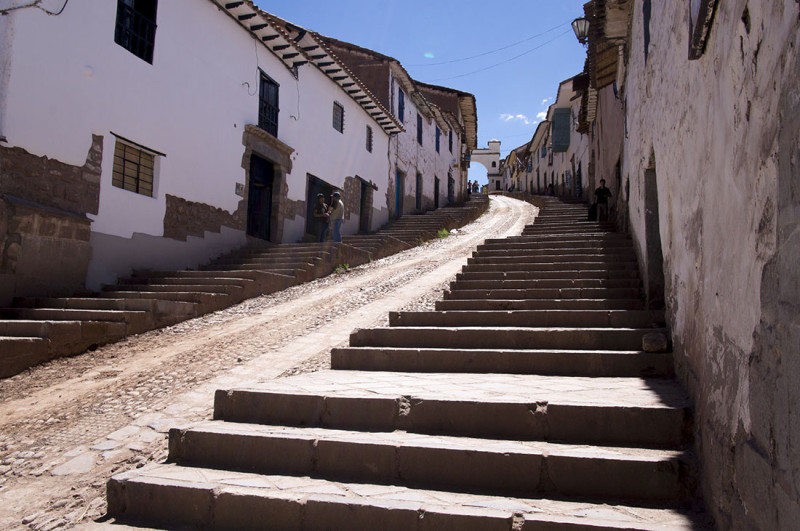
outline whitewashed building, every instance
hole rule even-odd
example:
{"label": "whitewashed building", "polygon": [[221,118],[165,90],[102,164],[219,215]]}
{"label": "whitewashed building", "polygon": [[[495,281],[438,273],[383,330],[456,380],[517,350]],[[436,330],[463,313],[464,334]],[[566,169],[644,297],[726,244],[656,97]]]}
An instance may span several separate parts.
{"label": "whitewashed building", "polygon": [[117,2],[72,0],[57,14],[45,13],[44,5],[18,9],[19,2],[0,1],[0,203],[0,299],[16,295],[53,295],[108,283],[136,268],[191,268],[252,238],[278,242],[299,241],[307,231],[308,197],[341,189],[347,206],[343,233],[377,229],[389,219],[388,192],[393,169],[387,159],[390,136],[403,130],[396,119],[343,64],[320,48],[311,34],[257,9],[251,2],[121,0]]}
{"label": "whitewashed building", "polygon": [[473,95],[452,89],[419,83],[413,80],[397,60],[374,51],[327,37],[321,37],[332,53],[339,58],[359,77],[393,114],[405,131],[391,137],[389,148],[389,158],[392,174],[386,200],[392,216],[422,212],[464,199],[468,166],[468,156],[471,150],[477,147],[477,124],[475,100]]}

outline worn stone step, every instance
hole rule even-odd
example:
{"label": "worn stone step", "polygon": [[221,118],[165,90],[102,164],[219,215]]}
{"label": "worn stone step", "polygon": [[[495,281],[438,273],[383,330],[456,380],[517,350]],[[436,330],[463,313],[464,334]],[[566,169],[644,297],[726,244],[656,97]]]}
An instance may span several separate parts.
{"label": "worn stone step", "polygon": [[226,307],[231,299],[228,294],[202,292],[198,291],[121,291],[105,291],[100,294],[101,297],[115,298],[146,298],[158,300],[186,302],[195,304],[195,312],[197,316],[207,312]]}
{"label": "worn stone step", "polygon": [[15,299],[14,303],[16,307],[27,308],[54,308],[84,310],[125,310],[149,312],[154,320],[155,326],[165,326],[194,317],[197,311],[198,303],[194,302],[175,301],[146,298],[122,298],[118,299],[99,297],[88,297],[84,298],[39,298]]}
{"label": "worn stone step", "polygon": [[507,289],[498,288],[496,289],[460,289],[449,291],[445,291],[443,295],[444,299],[512,299],[516,300],[523,299],[630,299],[641,298],[641,288],[541,288]]}
{"label": "worn stone step", "polygon": [[234,285],[212,284],[204,284],[200,285],[192,284],[117,284],[119,285],[104,286],[102,291],[115,293],[124,292],[146,292],[151,293],[155,292],[174,293],[197,293],[227,297],[227,296],[242,293],[242,287]]}
{"label": "worn stone step", "polygon": [[553,288],[557,289],[578,288],[626,288],[641,289],[641,283],[638,278],[604,279],[586,279],[581,275],[576,275],[575,278],[531,279],[506,279],[476,280],[458,279],[450,284],[450,290],[467,289],[471,290],[482,289],[490,290],[497,289],[510,289]]}
{"label": "worn stone step", "polygon": [[550,499],[541,497],[517,498],[419,489],[394,485],[338,482],[316,477],[264,474],[162,464],[115,475],[109,482],[107,490],[108,514],[120,522],[142,523],[159,526],[198,527],[220,529],[331,529],[355,531],[374,529],[389,531],[479,530],[492,531],[529,531],[559,529],[582,530],[686,530],[702,528],[703,522],[691,517],[691,512],[679,505],[656,507]]}
{"label": "worn stone step", "polygon": [[473,251],[472,258],[521,258],[523,263],[531,258],[542,259],[537,261],[555,262],[594,261],[596,257],[604,261],[636,261],[636,256],[632,249],[613,248],[609,249],[550,249],[530,250],[522,249]]}
{"label": "worn stone step", "polygon": [[628,268],[638,268],[635,255],[585,254],[573,253],[571,254],[522,254],[492,255],[488,256],[478,255],[468,258],[468,264],[497,264],[501,265],[529,263],[542,263],[548,265],[565,264],[569,267],[579,264],[611,265],[615,269],[627,264]]}
{"label": "worn stone step", "polygon": [[215,395],[214,418],[221,421],[363,430],[384,432],[398,430],[420,433],[529,440],[620,445],[637,444],[664,448],[681,446],[690,439],[691,416],[688,396],[675,381],[660,378],[572,377],[516,374],[424,373],[328,370],[272,381],[256,388],[218,390]]}
{"label": "worn stone step", "polygon": [[279,256],[273,256],[267,255],[265,256],[260,256],[246,257],[241,259],[233,258],[228,258],[217,260],[211,263],[211,266],[224,265],[242,265],[246,266],[261,265],[281,265],[285,268],[299,268],[305,265],[315,267],[324,261],[320,258],[315,256],[311,257]]}
{"label": "worn stone step", "polygon": [[149,311],[80,309],[54,308],[9,308],[0,310],[0,314],[3,318],[33,320],[58,321],[107,321],[125,323],[127,334],[138,334],[153,329],[156,325],[154,317]]}
{"label": "worn stone step", "polygon": [[448,299],[435,301],[435,309],[439,311],[454,310],[499,311],[526,310],[644,310],[644,301],[640,298],[630,299],[502,299]]}
{"label": "worn stone step", "polygon": [[50,352],[51,348],[49,339],[41,337],[33,337],[5,336],[0,333],[0,378],[6,378],[18,374],[29,367],[43,363],[51,359]]}
{"label": "worn stone step", "polygon": [[671,353],[649,353],[641,351],[579,350],[509,350],[398,348],[366,347],[340,347],[331,350],[331,367],[337,370],[385,371],[402,372],[422,372],[534,374],[548,376],[637,377],[670,376],[674,374],[672,357]]}
{"label": "worn stone step", "polygon": [[557,240],[548,240],[521,242],[509,242],[485,243],[477,246],[477,250],[482,251],[497,250],[504,251],[556,249],[631,249],[632,245],[630,240],[622,239],[617,239],[605,241],[598,241],[595,239],[559,239]]}
{"label": "worn stone step", "polygon": [[304,428],[211,421],[186,429],[171,429],[169,459],[181,465],[261,473],[319,477],[332,480],[378,483],[501,495],[538,495],[577,496],[609,501],[623,500],[678,501],[686,497],[690,459],[683,450],[651,449],[566,444],[537,441],[514,441],[430,435],[400,431],[378,433],[308,427]]}
{"label": "worn stone step", "polygon": [[588,350],[642,350],[642,339],[645,334],[653,332],[667,333],[664,329],[648,328],[641,329],[625,328],[610,329],[604,328],[580,328],[462,327],[385,327],[381,328],[359,329],[350,335],[350,346],[422,348],[540,349]]}
{"label": "worn stone step", "polygon": [[465,267],[462,272],[456,275],[456,281],[489,280],[568,280],[577,279],[592,280],[615,279],[631,279],[640,280],[638,270],[597,270],[571,271],[567,270],[559,271],[475,271],[470,268]]}
{"label": "worn stone step", "polygon": [[663,328],[665,324],[664,312],[647,310],[638,311],[624,310],[524,310],[522,311],[443,311],[401,312],[394,311],[389,313],[389,325],[413,327],[422,326],[451,327],[463,326],[468,327],[531,327],[620,328],[641,328],[654,327]]}
{"label": "worn stone step", "polygon": [[638,265],[634,263],[594,263],[590,262],[578,263],[536,263],[532,262],[524,263],[469,263],[462,268],[462,272],[489,272],[493,273],[518,272],[527,272],[531,273],[544,272],[557,272],[574,278],[578,277],[584,272],[592,272],[613,273],[624,271],[639,273]]}

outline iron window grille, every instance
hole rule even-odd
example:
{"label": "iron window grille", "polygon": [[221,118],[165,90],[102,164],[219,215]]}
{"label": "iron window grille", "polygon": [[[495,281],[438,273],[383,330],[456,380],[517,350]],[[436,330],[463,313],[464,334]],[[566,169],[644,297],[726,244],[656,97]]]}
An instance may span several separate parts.
{"label": "iron window grille", "polygon": [[441,132],[437,125],[435,132],[435,148],[437,153],[441,152],[440,151],[440,140]]}
{"label": "iron window grille", "polygon": [[333,128],[342,133],[344,128],[344,109],[342,105],[337,102],[333,102],[333,113],[332,120]]}
{"label": "iron window grille", "polygon": [[398,96],[398,118],[400,123],[404,123],[405,101],[405,95],[402,89],[399,89]]}
{"label": "iron window grille", "polygon": [[453,151],[453,133],[454,132],[450,131],[448,133],[448,142],[449,152],[452,153]]}
{"label": "iron window grille", "polygon": [[115,30],[115,42],[146,62],[152,64],[156,29],[156,22],[157,0],[118,0]]}
{"label": "iron window grille", "polygon": [[117,187],[149,197],[153,197],[153,191],[155,160],[155,155],[146,151],[117,140],[115,145],[114,162],[112,173],[112,185]]}
{"label": "iron window grille", "polygon": [[422,117],[418,112],[417,117],[417,141],[419,145],[423,145]]}
{"label": "iron window grille", "polygon": [[259,102],[259,127],[277,138],[278,135],[279,97],[279,85],[262,71],[260,79]]}
{"label": "iron window grille", "polygon": [[366,127],[366,150],[371,153],[373,150],[373,132],[372,128],[368,125]]}

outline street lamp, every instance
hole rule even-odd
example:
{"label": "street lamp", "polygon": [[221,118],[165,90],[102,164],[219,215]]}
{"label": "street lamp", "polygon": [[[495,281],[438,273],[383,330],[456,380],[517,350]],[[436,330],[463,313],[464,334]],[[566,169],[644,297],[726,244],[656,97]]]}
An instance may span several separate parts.
{"label": "street lamp", "polygon": [[588,19],[582,17],[574,19],[571,24],[574,32],[578,40],[582,44],[587,44],[589,26],[590,24]]}

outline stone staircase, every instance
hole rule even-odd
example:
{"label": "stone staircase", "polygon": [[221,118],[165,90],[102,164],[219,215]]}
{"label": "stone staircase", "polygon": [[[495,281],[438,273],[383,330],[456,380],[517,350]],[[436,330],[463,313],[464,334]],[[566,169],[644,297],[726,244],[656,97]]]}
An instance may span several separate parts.
{"label": "stone staircase", "polygon": [[600,224],[583,222],[587,208],[551,200],[521,237],[484,242],[433,312],[392,312],[388,327],[353,331],[349,347],[332,350],[332,370],[270,381],[257,387],[217,390],[213,420],[170,432],[169,461],[115,476],[107,484],[109,515],[120,521],[167,527],[182,526],[247,529],[500,529],[509,531],[550,529],[688,529],[708,525],[695,501],[695,466],[691,448],[692,410],[688,397],[674,379],[670,352],[643,352],[642,345],[665,335],[663,312],[645,309],[631,241]]}
{"label": "stone staircase", "polygon": [[[59,357],[74,355],[103,344],[114,342],[127,336],[166,326],[228,307],[249,298],[271,293],[330,274],[339,265],[346,264],[352,267],[407,249],[413,245],[394,237],[395,230],[388,228],[374,235],[348,236],[345,243],[251,244],[215,259],[197,270],[167,271],[137,270],[130,277],[119,279],[115,285],[106,286],[98,293],[90,293],[80,297],[15,299],[13,308],[0,309],[0,378],[12,376],[32,366]],[[479,198],[460,207],[447,207],[426,215],[413,217],[425,218],[427,226],[444,227],[462,226],[478,217],[488,207],[488,198]],[[417,226],[412,220],[402,226]]]}

